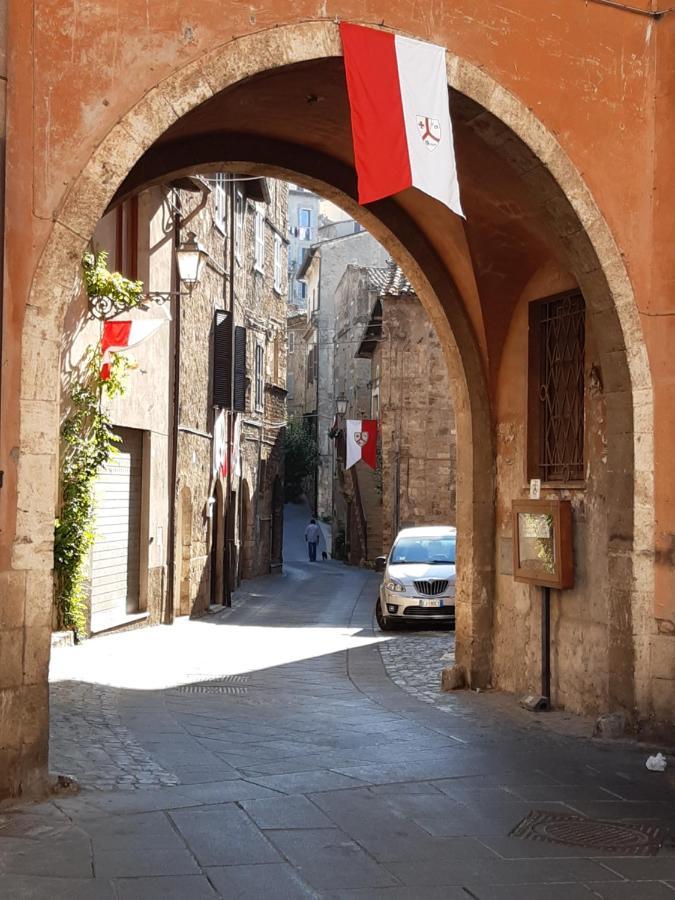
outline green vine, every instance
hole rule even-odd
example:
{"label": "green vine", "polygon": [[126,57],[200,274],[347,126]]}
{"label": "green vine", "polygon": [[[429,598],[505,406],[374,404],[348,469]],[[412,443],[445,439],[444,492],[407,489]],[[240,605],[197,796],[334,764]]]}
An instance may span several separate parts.
{"label": "green vine", "polygon": [[[125,355],[112,354],[109,378],[103,381],[100,374],[102,359],[100,347],[89,349],[84,368],[84,378],[70,390],[70,411],[61,428],[62,445],[60,514],[55,523],[54,550],[55,592],[58,627],[81,634],[86,630],[86,561],[95,536],[93,528],[95,479],[100,469],[114,456],[119,438],[113,433],[111,420],[102,408],[102,401],[123,394],[125,377],[132,364]],[[143,288],[142,283],[129,281],[118,273],[109,273],[105,267],[107,256],[104,252],[84,254],[83,267],[88,295],[114,293],[117,300],[130,308],[138,304]]]}
{"label": "green vine", "polygon": [[108,255],[106,251],[101,250],[95,253],[89,251],[84,254],[82,262],[85,288],[89,297],[104,297],[109,299],[113,309],[118,312],[136,307],[142,302],[144,291],[143,281],[135,281],[127,278],[118,272],[111,272],[107,267]]}

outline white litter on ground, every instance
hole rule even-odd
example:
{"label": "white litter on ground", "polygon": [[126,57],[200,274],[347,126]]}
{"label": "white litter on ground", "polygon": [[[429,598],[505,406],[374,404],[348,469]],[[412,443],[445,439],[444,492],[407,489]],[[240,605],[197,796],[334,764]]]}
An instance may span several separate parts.
{"label": "white litter on ground", "polygon": [[667,761],[664,755],[660,752],[653,756],[648,757],[646,764],[646,768],[651,771],[660,772],[664,772],[667,766]]}

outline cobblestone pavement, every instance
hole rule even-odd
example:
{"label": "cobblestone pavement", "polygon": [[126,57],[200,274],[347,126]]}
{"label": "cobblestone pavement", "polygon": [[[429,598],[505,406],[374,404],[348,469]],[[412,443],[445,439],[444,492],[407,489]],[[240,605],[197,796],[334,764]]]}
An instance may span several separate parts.
{"label": "cobblestone pavement", "polygon": [[[104,637],[54,653],[54,762],[79,762],[85,775],[82,793],[0,811],[0,897],[23,900],[200,900],[208,898],[378,900],[675,900],[675,786],[671,768],[661,776],[645,771],[645,750],[553,733],[536,717],[523,726],[491,705],[490,694],[459,692],[433,698],[439,652],[446,654],[451,634],[426,632],[384,635],[371,629],[377,576],[333,563],[291,562],[283,575],[250,582],[238,608],[200,620]],[[579,844],[559,839],[571,831],[583,838]],[[543,826],[559,818],[558,838]],[[91,782],[99,764],[105,788]]]}
{"label": "cobblestone pavement", "polygon": [[426,629],[412,632],[394,632],[389,640],[380,644],[379,648],[386,671],[390,678],[405,691],[423,702],[441,705],[444,699],[439,692],[441,669],[454,663],[454,651],[455,637],[453,632]]}
{"label": "cobblestone pavement", "polygon": [[179,779],[159,765],[135,739],[128,729],[122,725],[115,692],[107,686],[77,682],[56,682],[50,686],[50,770],[74,776],[82,787],[100,791],[115,790],[127,790],[156,785],[175,785]]}

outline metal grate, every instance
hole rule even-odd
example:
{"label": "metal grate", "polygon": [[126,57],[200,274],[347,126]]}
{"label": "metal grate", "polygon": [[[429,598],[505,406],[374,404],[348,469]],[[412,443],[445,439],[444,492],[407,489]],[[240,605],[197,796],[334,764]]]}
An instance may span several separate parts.
{"label": "metal grate", "polygon": [[412,617],[423,617],[427,616],[431,617],[441,615],[450,617],[454,615],[454,606],[448,606],[428,608],[413,606],[404,608],[404,615]]}
{"label": "metal grate", "polygon": [[444,593],[448,586],[448,580],[435,579],[437,580],[418,581],[414,581],[415,590],[420,594],[428,596],[433,596]]}
{"label": "metal grate", "polygon": [[224,685],[195,684],[178,687],[177,691],[181,693],[192,694],[218,694],[241,695],[248,693],[248,687],[232,685]]}
{"label": "metal grate", "polygon": [[584,480],[584,375],[585,307],[582,295],[576,292],[537,303],[540,370],[539,374],[540,432],[540,452],[539,467],[542,480],[549,482],[567,482]]}
{"label": "metal grate", "polygon": [[562,845],[575,846],[629,856],[651,856],[657,854],[663,842],[665,835],[659,827],[647,824],[597,820],[534,810],[510,832],[510,836]]}

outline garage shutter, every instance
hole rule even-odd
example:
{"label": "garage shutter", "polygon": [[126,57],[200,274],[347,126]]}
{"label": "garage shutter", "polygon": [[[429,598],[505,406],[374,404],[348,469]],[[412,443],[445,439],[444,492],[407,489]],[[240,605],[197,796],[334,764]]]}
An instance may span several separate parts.
{"label": "garage shutter", "polygon": [[137,613],[139,606],[140,533],[142,474],[142,430],[120,428],[115,431],[122,439],[115,457],[100,471],[96,484],[95,538],[91,558],[91,588],[92,630],[97,631],[120,623],[128,613]]}

